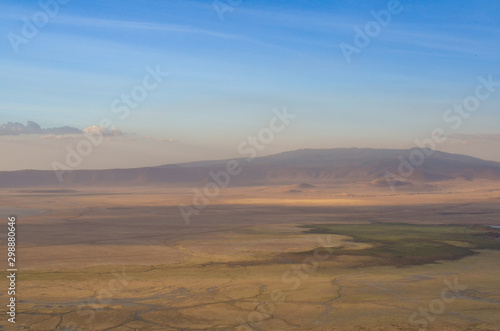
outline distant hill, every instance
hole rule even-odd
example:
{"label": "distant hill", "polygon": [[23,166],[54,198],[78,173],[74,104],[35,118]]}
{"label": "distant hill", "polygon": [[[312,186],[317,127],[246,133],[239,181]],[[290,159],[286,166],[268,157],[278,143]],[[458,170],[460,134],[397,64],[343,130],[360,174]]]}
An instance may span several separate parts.
{"label": "distant hill", "polygon": [[[352,148],[350,149],[304,149],[256,158],[250,162],[243,158],[235,159],[242,167],[241,174],[231,177],[231,185],[252,185],[271,184],[294,185],[298,183],[307,183],[311,185],[361,182],[375,186],[380,186],[386,183],[385,175],[389,172],[399,176],[398,166],[408,173],[404,177],[394,181],[394,185],[411,185],[411,183],[425,183],[461,179],[471,181],[478,179],[500,180],[500,162],[487,161],[467,156],[434,151],[423,163],[412,171],[400,160],[407,160],[421,150],[365,149]],[[225,169],[228,160],[204,161],[154,167],[126,169],[90,170],[75,170],[65,174],[63,183],[59,183],[53,171],[26,170],[18,171],[0,172],[0,187],[67,187],[90,186],[129,186],[139,185],[143,186],[169,184],[178,185],[197,185],[211,181],[210,172],[218,172]]]}

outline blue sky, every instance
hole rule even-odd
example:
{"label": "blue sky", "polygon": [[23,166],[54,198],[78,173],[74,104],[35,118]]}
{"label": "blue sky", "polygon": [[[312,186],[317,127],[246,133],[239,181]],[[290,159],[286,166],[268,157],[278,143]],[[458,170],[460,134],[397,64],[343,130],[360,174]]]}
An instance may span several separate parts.
{"label": "blue sky", "polygon": [[[30,20],[42,10],[38,2],[5,0],[0,3],[0,123],[33,121],[44,127],[72,126],[81,129],[97,125],[104,118],[111,118],[118,129],[137,137],[172,138],[185,148],[182,154],[165,152],[162,159],[150,159],[144,154],[145,163],[167,163],[195,159],[235,156],[238,143],[267,124],[274,108],[286,107],[298,117],[264,153],[308,147],[317,148],[342,147],[413,147],[413,140],[426,138],[435,127],[443,126],[442,114],[455,103],[472,94],[478,83],[477,77],[492,75],[499,81],[500,27],[500,3],[496,1],[401,1],[402,13],[392,15],[390,22],[347,64],[339,46],[342,42],[353,44],[355,26],[362,28],[373,19],[370,13],[386,9],[389,1],[239,1],[220,0],[230,8],[220,19],[212,1],[87,1],[74,0],[59,6],[58,13],[15,53],[8,36],[13,33],[22,35],[23,16]],[[457,130],[449,133],[463,138],[498,134],[500,88]],[[122,120],[110,110],[112,102],[142,82],[148,66],[158,66],[170,75]],[[465,143],[460,146],[442,146],[457,152],[474,154],[475,149]],[[478,155],[486,158],[497,145],[494,138],[494,146]],[[44,168],[50,163],[46,160],[36,167]],[[25,168],[24,160],[12,167]],[[100,167],[97,159],[92,166]]]}

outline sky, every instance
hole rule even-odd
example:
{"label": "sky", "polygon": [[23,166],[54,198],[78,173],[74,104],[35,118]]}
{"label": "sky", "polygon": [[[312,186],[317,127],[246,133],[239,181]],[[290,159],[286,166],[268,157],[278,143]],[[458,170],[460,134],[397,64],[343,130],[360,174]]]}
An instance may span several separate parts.
{"label": "sky", "polygon": [[[394,1],[251,1],[245,0],[185,1],[3,0],[0,7],[0,170],[52,169],[55,162],[73,168],[86,169],[139,167],[199,160],[241,157],[239,146],[260,133],[258,156],[304,148],[413,148],[423,141],[434,141],[436,149],[500,161],[500,65],[500,2],[492,0]],[[295,115],[283,129],[262,140],[277,112]],[[71,152],[76,150],[78,162],[67,162]]]}

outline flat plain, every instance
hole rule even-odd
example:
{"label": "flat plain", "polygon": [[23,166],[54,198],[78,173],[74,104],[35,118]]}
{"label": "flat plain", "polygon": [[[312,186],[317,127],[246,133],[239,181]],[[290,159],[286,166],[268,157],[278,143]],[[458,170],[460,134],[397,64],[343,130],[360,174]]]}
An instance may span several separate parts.
{"label": "flat plain", "polygon": [[[0,192],[1,215],[17,215],[19,286],[16,329],[31,330],[498,330],[500,325],[500,263],[500,230],[490,227],[500,225],[500,185],[486,182],[441,184],[438,189],[422,193],[410,191],[395,192],[379,188],[306,185],[242,186],[225,189],[186,224],[177,205],[193,203],[193,187],[93,187],[70,190],[4,189]],[[3,319],[1,327],[12,330]],[[6,293],[1,291],[0,298],[5,303]]]}

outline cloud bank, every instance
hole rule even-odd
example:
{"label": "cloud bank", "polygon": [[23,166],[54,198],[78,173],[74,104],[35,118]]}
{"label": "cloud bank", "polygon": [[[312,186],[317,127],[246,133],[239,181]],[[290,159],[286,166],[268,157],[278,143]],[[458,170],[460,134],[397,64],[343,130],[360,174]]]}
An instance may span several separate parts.
{"label": "cloud bank", "polygon": [[83,131],[73,127],[68,126],[49,128],[41,128],[40,125],[32,121],[28,121],[26,125],[16,122],[9,122],[5,124],[0,125],[0,136],[14,135],[33,134],[47,134],[60,135],[75,134],[79,134],[83,133]]}
{"label": "cloud bank", "polygon": [[67,138],[76,137],[82,134],[90,134],[99,132],[105,137],[116,137],[125,135],[122,131],[114,128],[108,129],[98,126],[91,126],[80,130],[80,129],[68,126],[49,128],[41,128],[40,125],[32,121],[28,121],[27,125],[17,122],[10,122],[0,125],[0,136],[36,135],[42,135],[43,139],[52,138]]}

